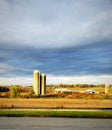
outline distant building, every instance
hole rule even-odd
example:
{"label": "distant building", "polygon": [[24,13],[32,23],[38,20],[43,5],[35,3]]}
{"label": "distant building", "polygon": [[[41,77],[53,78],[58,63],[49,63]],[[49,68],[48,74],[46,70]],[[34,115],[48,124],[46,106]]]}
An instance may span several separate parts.
{"label": "distant building", "polygon": [[85,91],[87,92],[85,93],[94,94],[98,94],[100,93],[94,90],[89,89]]}
{"label": "distant building", "polygon": [[82,91],[76,90],[69,90],[65,88],[56,88],[55,91],[57,93],[82,93]]}

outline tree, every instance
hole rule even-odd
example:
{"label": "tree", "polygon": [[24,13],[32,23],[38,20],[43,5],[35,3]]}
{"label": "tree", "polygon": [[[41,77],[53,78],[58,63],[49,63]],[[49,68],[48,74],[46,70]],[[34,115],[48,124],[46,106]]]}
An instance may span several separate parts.
{"label": "tree", "polygon": [[10,89],[10,96],[11,98],[15,98],[19,96],[20,94],[20,90],[18,86],[11,86]]}
{"label": "tree", "polygon": [[30,89],[29,87],[28,96],[31,97],[34,93],[34,91],[32,87]]}
{"label": "tree", "polygon": [[8,87],[0,86],[0,92],[8,92],[9,90],[9,88]]}

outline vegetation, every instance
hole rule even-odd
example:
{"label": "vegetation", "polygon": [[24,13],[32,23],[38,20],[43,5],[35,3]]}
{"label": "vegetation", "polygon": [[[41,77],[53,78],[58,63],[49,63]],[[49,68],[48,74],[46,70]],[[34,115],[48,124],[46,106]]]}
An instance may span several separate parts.
{"label": "vegetation", "polygon": [[[1,86],[0,89],[1,90],[0,93],[0,98],[58,98],[75,99],[112,99],[112,86],[110,83],[109,87],[110,91],[109,92],[105,94],[105,84],[94,85],[90,84],[61,84],[55,85],[51,84],[53,85],[47,85],[47,89],[46,92],[48,92],[44,95],[36,95],[34,94],[33,87],[31,86],[17,86],[19,85],[13,86]],[[77,92],[71,93],[73,92],[66,93],[68,92],[60,93],[56,93],[55,90],[57,88],[66,88],[68,90],[76,90],[76,91],[78,90],[84,92],[82,93]],[[92,94],[86,93],[87,88],[88,89],[91,89],[96,91],[100,93],[98,94]]]}
{"label": "vegetation", "polygon": [[[78,85],[62,84],[58,84],[60,85],[47,85],[47,93],[44,95],[36,95],[34,94],[32,86],[26,86],[28,87],[21,86],[15,85],[17,86],[1,86],[0,89],[0,109],[5,109],[3,110],[0,110],[0,116],[27,116],[46,117],[74,117],[95,118],[112,118],[112,112],[107,112],[101,111],[103,112],[94,111],[88,112],[90,111],[82,111],[78,112],[74,111],[58,111],[58,109],[62,109],[66,108],[71,109],[78,109],[78,108],[82,109],[103,108],[112,108],[112,85],[109,86],[109,92],[105,94],[105,86],[104,84],[98,85],[76,84]],[[37,110],[31,111],[29,110],[25,111],[21,111],[13,110],[15,111],[9,110],[5,110],[6,108],[13,109],[20,108],[29,109],[27,108],[34,109],[39,109],[44,108],[53,109],[57,109],[57,111],[53,111],[46,110],[48,111],[40,110],[42,111]],[[65,88],[69,90],[79,90],[83,92],[84,93],[74,92],[76,93],[70,92],[65,92],[57,93],[55,92],[55,88]],[[88,89],[91,89],[99,92],[99,94],[91,94],[84,92]]]}
{"label": "vegetation", "polygon": [[8,110],[4,111],[6,110],[2,111],[0,109],[0,116],[16,117],[30,116],[31,117],[65,117],[80,118],[111,118],[112,120],[112,112],[105,112],[93,111],[95,112],[91,111],[92,112],[84,111],[79,111],[81,112],[77,111],[48,111],[50,110],[46,111],[9,111],[11,110],[7,111]]}
{"label": "vegetation", "polygon": [[11,86],[10,89],[10,97],[13,98],[17,98],[20,94],[20,90],[18,86]]}
{"label": "vegetation", "polygon": [[[39,109],[43,108],[54,109],[62,109],[66,108],[71,109],[78,109],[78,108],[82,109],[103,108],[112,108],[112,87],[110,84],[110,90],[106,95],[105,92],[105,85],[96,85],[98,86],[90,85],[85,85],[87,84],[79,85],[81,84],[75,85],[67,85],[62,84],[58,85],[48,85],[47,88],[47,94],[45,95],[36,95],[34,94],[32,86],[22,87],[24,86],[13,86],[7,87],[11,91],[5,92],[0,92],[0,98],[1,96],[0,103],[0,109],[4,109],[5,110],[4,111],[0,110],[0,116],[39,116],[67,117],[84,117],[91,118],[89,117],[96,118],[112,118],[112,112],[85,112],[65,111],[28,111],[30,110],[24,111],[5,111],[6,108],[13,109],[20,108],[29,109],[27,108],[34,109]],[[92,89],[101,93],[98,94],[78,93],[66,93],[68,92],[60,93],[55,93],[55,88],[66,88],[70,90],[79,90],[84,92],[84,91],[88,89]]]}
{"label": "vegetation", "polygon": [[0,92],[8,92],[9,90],[9,88],[4,86],[0,86]]}

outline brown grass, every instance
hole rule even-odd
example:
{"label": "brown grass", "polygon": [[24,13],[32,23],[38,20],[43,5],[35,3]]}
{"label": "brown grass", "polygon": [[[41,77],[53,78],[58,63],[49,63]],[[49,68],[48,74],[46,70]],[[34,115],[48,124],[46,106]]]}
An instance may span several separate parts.
{"label": "brown grass", "polygon": [[91,99],[87,100],[81,99],[2,99],[1,97],[0,102],[0,108],[112,108],[112,100],[105,100],[93,99],[95,100]]}

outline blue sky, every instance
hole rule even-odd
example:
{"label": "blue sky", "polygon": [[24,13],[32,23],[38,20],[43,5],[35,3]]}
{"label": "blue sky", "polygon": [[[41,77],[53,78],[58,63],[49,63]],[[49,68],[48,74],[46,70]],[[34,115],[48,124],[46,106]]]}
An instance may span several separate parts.
{"label": "blue sky", "polygon": [[41,73],[45,73],[47,76],[47,84],[66,83],[87,83],[98,84],[103,83],[108,84],[112,83],[112,19],[112,0],[49,0],[0,0],[0,85],[20,84],[23,85],[33,85],[33,71],[36,69],[40,70]]}

